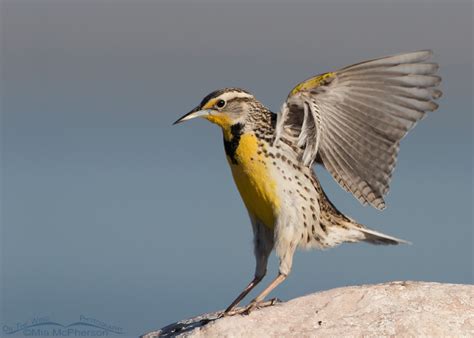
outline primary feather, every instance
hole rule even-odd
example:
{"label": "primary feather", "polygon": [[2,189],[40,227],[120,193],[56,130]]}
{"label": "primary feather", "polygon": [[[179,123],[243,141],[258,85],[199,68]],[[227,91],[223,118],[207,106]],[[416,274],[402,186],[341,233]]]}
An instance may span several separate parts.
{"label": "primary feather", "polygon": [[291,91],[278,116],[274,142],[284,138],[301,147],[300,159],[306,166],[311,166],[318,157],[326,168],[343,188],[351,193],[363,204],[368,203],[377,208],[382,209],[386,206],[383,197],[388,191],[392,173],[396,162],[400,141],[413,126],[429,111],[436,110],[437,104],[433,101],[441,96],[441,92],[436,88],[442,79],[436,75],[438,64],[427,62],[431,55],[431,51],[419,51],[366,61],[343,68],[337,71],[313,77],[299,84]]}

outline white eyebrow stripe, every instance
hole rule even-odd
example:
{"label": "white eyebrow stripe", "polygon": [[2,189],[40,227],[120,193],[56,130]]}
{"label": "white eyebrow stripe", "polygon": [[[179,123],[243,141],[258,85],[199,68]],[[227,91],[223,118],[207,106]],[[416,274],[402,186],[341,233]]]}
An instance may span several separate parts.
{"label": "white eyebrow stripe", "polygon": [[226,101],[226,102],[232,99],[239,98],[253,98],[253,95],[243,92],[226,92],[217,97],[218,99],[222,99]]}

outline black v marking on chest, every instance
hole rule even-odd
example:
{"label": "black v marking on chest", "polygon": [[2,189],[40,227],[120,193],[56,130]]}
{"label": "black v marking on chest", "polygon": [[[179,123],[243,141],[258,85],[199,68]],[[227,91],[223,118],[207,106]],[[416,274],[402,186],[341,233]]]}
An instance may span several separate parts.
{"label": "black v marking on chest", "polygon": [[231,139],[229,141],[224,138],[224,146],[226,154],[230,158],[232,163],[234,164],[238,164],[236,157],[235,159],[235,154],[239,144],[243,129],[243,124],[239,123],[238,123],[231,126],[231,130],[230,131],[231,135]]}

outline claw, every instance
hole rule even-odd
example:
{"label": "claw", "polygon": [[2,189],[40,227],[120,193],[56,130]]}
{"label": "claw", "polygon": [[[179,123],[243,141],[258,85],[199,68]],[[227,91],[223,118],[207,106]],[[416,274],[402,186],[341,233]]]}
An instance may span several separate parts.
{"label": "claw", "polygon": [[249,315],[250,313],[251,312],[256,309],[260,309],[260,304],[254,301],[252,301],[245,309],[245,311],[241,314],[245,315]]}
{"label": "claw", "polygon": [[219,318],[221,318],[229,316],[233,316],[238,314],[243,315],[249,315],[252,311],[271,306],[282,302],[278,298],[274,298],[268,301],[259,301],[261,302],[252,301],[248,306],[244,307],[237,308],[227,312],[222,312],[219,316]]}

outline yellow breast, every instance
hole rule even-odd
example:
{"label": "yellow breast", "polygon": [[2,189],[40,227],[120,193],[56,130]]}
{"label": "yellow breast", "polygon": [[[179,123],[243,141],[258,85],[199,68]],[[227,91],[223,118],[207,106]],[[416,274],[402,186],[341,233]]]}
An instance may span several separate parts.
{"label": "yellow breast", "polygon": [[235,152],[235,157],[236,161],[232,161],[229,155],[227,158],[232,171],[233,177],[243,200],[248,210],[252,214],[268,227],[273,228],[280,203],[276,191],[276,183],[271,176],[266,163],[267,159],[259,149],[257,138],[252,134],[242,134],[240,140]]}

